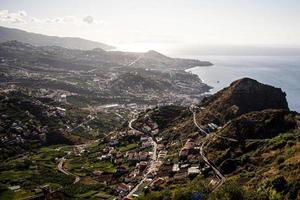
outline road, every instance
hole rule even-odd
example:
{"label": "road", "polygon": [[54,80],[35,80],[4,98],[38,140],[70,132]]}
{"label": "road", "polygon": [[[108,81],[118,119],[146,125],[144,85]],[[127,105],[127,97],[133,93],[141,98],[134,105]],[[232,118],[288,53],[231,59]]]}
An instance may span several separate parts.
{"label": "road", "polygon": [[[57,166],[58,170],[63,173],[70,176],[74,176],[75,178],[74,182],[72,183],[74,184],[80,181],[80,177],[68,171],[64,168],[64,164],[66,161],[67,160],[66,157],[68,155],[72,152],[70,151],[68,151],[66,155],[60,159],[60,160]],[[73,148],[85,148],[90,145],[94,143],[100,141],[98,140],[94,140],[94,141],[79,145],[74,145]]]}
{"label": "road", "polygon": [[95,71],[99,68],[97,68],[87,71],[87,73],[90,73]]}
{"label": "road", "polygon": [[193,120],[196,127],[206,136],[209,134],[203,129],[201,127],[197,122],[196,119],[196,112],[194,111],[192,111],[193,115]]}
{"label": "road", "polygon": [[205,140],[202,144],[200,148],[200,154],[203,159],[207,165],[208,165],[212,168],[214,172],[217,176],[219,178],[219,182],[216,187],[212,190],[215,191],[224,183],[226,179],[220,171],[215,167],[214,167],[205,155],[203,151],[203,147],[204,147],[207,141],[208,137],[207,135],[205,139]]}
{"label": "road", "polygon": [[70,132],[71,132],[78,128],[84,124],[86,124],[91,121],[95,119],[97,117],[92,116],[91,118],[81,123],[75,127],[67,131]]}
{"label": "road", "polygon": [[[209,134],[202,128],[201,129],[201,125],[199,125],[196,119],[196,111],[193,109],[197,106],[192,105],[190,108],[190,110],[193,114],[193,120],[196,127],[206,136]],[[215,137],[217,137],[231,141],[236,142],[238,142],[238,140],[231,138],[227,137],[214,134]],[[204,109],[203,107],[202,109]]]}
{"label": "road", "polygon": [[152,160],[155,161],[157,160],[157,144],[152,138],[151,136],[151,138],[153,146],[153,151]]}
{"label": "road", "polygon": [[128,125],[129,129],[137,131],[140,131],[132,127],[132,123],[138,119],[136,118],[135,118],[131,120],[130,121]]}
{"label": "road", "polygon": [[[126,198],[130,198],[139,188],[147,179],[148,175],[153,171],[155,164],[157,161],[157,143],[152,139],[154,138],[150,137],[152,141],[153,147],[153,154],[151,159],[150,164],[147,168],[142,180],[130,191],[126,197]],[[138,131],[140,130],[135,129],[132,125],[132,123],[137,119],[135,118],[129,121],[128,127],[132,130]]]}
{"label": "road", "polygon": [[144,177],[140,182],[140,183],[135,186],[126,197],[127,198],[129,198],[130,200],[131,197],[138,189],[145,181],[147,179],[147,175],[149,174],[145,174]]}
{"label": "road", "polygon": [[215,134],[214,136],[224,139],[234,142],[238,142],[238,140],[231,138],[223,136],[220,136]]}
{"label": "road", "polygon": [[127,65],[127,67],[129,67],[133,65],[137,62],[143,57],[141,56],[139,56],[139,57]]}
{"label": "road", "polygon": [[60,160],[60,161],[57,167],[58,167],[58,170],[65,174],[70,176],[74,176],[75,178],[74,182],[72,183],[74,184],[80,181],[80,177],[76,175],[71,173],[68,171],[64,169],[64,164],[66,160],[65,156],[64,158],[63,156]]}
{"label": "road", "polygon": [[[64,164],[67,159],[66,160],[66,156],[70,154],[71,152],[70,150],[65,156],[61,158],[57,166],[58,170],[63,173],[67,175],[74,176],[75,178],[74,184],[80,181],[80,177],[74,174],[69,172],[65,169],[64,168]],[[97,117],[91,116],[90,118],[85,121],[81,123],[75,127],[68,130],[67,130],[69,133],[73,131],[78,128],[84,124],[85,124],[95,119]],[[94,141],[79,145],[74,145],[73,148],[85,148],[89,145],[99,140],[96,140]]]}
{"label": "road", "polygon": [[195,125],[201,132],[205,134],[204,143],[203,141],[200,147],[200,154],[202,158],[208,166],[210,166],[216,175],[219,179],[219,181],[218,183],[213,190],[213,192],[217,190],[225,181],[226,179],[222,173],[213,165],[205,155],[203,151],[203,148],[210,137],[206,131],[202,129],[200,125],[197,123],[196,118],[196,113],[194,109],[193,108],[189,109],[192,111],[193,115],[193,120]]}

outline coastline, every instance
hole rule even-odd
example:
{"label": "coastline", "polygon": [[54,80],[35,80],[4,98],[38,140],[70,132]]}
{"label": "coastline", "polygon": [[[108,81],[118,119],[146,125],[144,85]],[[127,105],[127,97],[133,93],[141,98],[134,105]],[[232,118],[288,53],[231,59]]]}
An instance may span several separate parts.
{"label": "coastline", "polygon": [[269,84],[282,89],[287,95],[288,104],[290,109],[299,112],[300,110],[300,103],[298,100],[300,96],[299,78],[300,74],[300,56],[229,56],[193,56],[196,58],[210,60],[215,66],[207,67],[199,66],[190,68],[185,70],[186,72],[198,75],[201,80],[206,84],[213,87],[208,94],[213,94],[229,85],[233,81],[244,77],[248,77],[259,81],[265,84]]}
{"label": "coastline", "polygon": [[209,66],[197,66],[189,68],[184,70],[187,73],[191,73],[189,74],[197,75],[197,76],[202,83],[207,85],[209,88],[210,89],[206,92],[202,93],[202,95],[211,95],[215,93],[211,91],[214,89],[214,86],[213,86],[209,84],[197,73],[196,73],[192,71],[199,68],[210,67],[214,66],[214,64],[213,64]]}

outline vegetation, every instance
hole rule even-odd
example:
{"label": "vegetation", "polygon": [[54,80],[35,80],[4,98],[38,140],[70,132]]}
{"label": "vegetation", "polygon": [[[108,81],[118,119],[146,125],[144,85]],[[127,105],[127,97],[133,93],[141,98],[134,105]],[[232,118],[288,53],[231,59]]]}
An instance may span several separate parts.
{"label": "vegetation", "polygon": [[197,177],[197,178],[187,183],[183,184],[176,185],[174,184],[168,186],[166,183],[164,190],[154,191],[146,191],[145,194],[138,198],[140,200],[170,200],[168,199],[177,200],[187,200],[191,199],[192,196],[198,193],[199,194],[204,198],[208,197],[209,192],[209,188],[208,190],[207,184],[203,178],[204,177]]}

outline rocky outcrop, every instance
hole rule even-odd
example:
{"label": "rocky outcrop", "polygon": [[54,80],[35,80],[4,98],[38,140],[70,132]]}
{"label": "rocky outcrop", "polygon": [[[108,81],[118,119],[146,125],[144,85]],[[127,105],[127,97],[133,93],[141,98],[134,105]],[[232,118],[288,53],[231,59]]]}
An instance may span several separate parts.
{"label": "rocky outcrop", "polygon": [[260,83],[258,81],[248,78],[244,78],[234,82],[228,87],[224,89],[212,96],[204,99],[201,106],[207,107],[206,109],[198,115],[199,120],[208,120],[213,121],[220,124],[224,124],[229,120],[239,116],[245,113],[256,111],[260,111],[266,109],[280,109],[289,110],[288,105],[286,98],[286,94],[279,88],[278,88]]}

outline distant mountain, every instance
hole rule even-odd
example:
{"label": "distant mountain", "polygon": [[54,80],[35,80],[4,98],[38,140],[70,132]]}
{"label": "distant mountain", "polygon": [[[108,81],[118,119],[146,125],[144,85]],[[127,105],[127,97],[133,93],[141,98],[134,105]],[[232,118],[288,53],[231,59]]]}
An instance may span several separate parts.
{"label": "distant mountain", "polygon": [[137,53],[138,56],[136,60],[130,64],[130,66],[135,67],[152,69],[156,69],[164,71],[166,70],[173,69],[186,69],[191,68],[197,66],[209,66],[213,65],[213,64],[207,61],[201,61],[193,59],[172,58],[164,55],[160,53],[153,50],[143,53]]}
{"label": "distant mountain", "polygon": [[64,37],[50,36],[39,34],[28,32],[18,29],[14,29],[0,26],[0,43],[8,41],[15,40],[37,46],[60,46],[66,48],[76,49],[87,50],[91,50],[95,48],[100,48],[105,50],[109,50],[114,49],[114,47],[106,44],[94,41],[84,39],[80,38],[70,37]]}
{"label": "distant mountain", "polygon": [[212,65],[210,62],[191,59],[170,58],[159,53],[152,51],[144,53],[125,52],[115,51],[105,51],[98,48],[91,50],[86,50],[70,49],[57,46],[43,46],[39,47],[33,46],[27,43],[23,43],[18,41],[8,41],[0,44],[0,54],[3,58],[12,59],[22,62],[23,68],[25,61],[30,66],[42,66],[48,68],[58,68],[72,70],[90,70],[94,68],[98,68],[107,69],[115,67],[120,68],[132,68],[155,69],[163,71],[174,70],[182,70],[197,66],[208,66]]}

